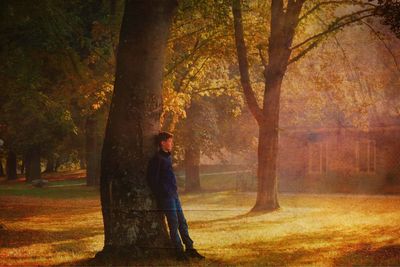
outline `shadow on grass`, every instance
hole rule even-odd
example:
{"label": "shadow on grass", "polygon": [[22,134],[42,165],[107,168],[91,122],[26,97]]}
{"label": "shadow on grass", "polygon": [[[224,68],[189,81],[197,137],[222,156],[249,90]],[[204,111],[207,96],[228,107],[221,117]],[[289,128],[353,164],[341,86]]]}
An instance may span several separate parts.
{"label": "shadow on grass", "polygon": [[[104,261],[94,258],[90,258],[60,263],[55,266],[189,266],[232,266],[239,265],[262,266],[314,265],[318,262],[320,264],[324,257],[320,254],[328,254],[332,251],[329,246],[318,248],[309,248],[303,247],[298,243],[299,239],[294,241],[294,246],[290,248],[284,246],[280,246],[274,242],[264,242],[260,241],[246,244],[240,243],[229,246],[227,249],[236,251],[243,250],[239,253],[241,257],[233,257],[227,260],[224,250],[216,251],[208,254],[206,260],[194,260],[182,263],[170,258],[144,259],[126,259],[120,258],[109,261]],[[358,249],[333,259],[327,259],[324,263],[335,266],[399,266],[400,262],[400,245],[389,245],[380,247],[376,249],[372,249],[370,244],[357,244]],[[286,244],[291,241],[291,238],[286,238],[280,241],[281,244]],[[310,242],[319,241],[327,236],[321,236],[313,240],[309,237]]]}
{"label": "shadow on grass", "polygon": [[[274,211],[267,211],[263,212],[259,211],[250,211],[246,213],[231,217],[226,217],[217,219],[209,220],[200,220],[192,221],[189,223],[191,227],[203,226],[205,224],[224,222],[230,222],[238,220],[247,218],[251,218],[261,216],[275,212],[280,211],[278,210]],[[285,220],[280,220],[275,222],[269,221],[272,223],[288,222],[291,220],[287,219],[283,219]]]}
{"label": "shadow on grass", "polygon": [[106,261],[94,258],[87,258],[74,261],[69,261],[54,265],[58,267],[65,266],[190,266],[227,266],[228,263],[220,260],[210,259],[199,260],[195,259],[190,259],[189,262],[181,262],[177,261],[173,258],[143,259],[132,259],[122,258]]}
{"label": "shadow on grass", "polygon": [[[340,231],[332,231],[316,232],[308,234],[294,234],[268,241],[243,242],[239,242],[226,247],[220,250],[219,257],[223,257],[224,253],[239,255],[228,260],[228,265],[235,265],[240,264],[260,266],[277,266],[317,264],[325,263],[329,265],[343,266],[356,265],[367,265],[380,266],[385,265],[396,266],[400,266],[400,245],[392,245],[399,241],[396,237],[399,229],[395,228],[388,230],[387,234],[391,234],[392,238],[383,242],[376,242],[370,245],[357,242],[360,237],[353,231],[344,234]],[[340,256],[342,251],[349,252],[341,256],[333,258],[329,256],[334,251],[338,251]],[[339,241],[334,239],[335,236],[341,237],[342,235],[344,240]],[[218,257],[218,253],[212,256]],[[380,248],[375,247],[380,245]],[[374,244],[375,249],[372,248]],[[352,252],[347,251],[352,250]]]}
{"label": "shadow on grass", "polygon": [[[322,253],[330,251],[328,247],[317,250],[303,246],[295,241],[293,246],[289,245],[292,241],[292,237],[288,237],[277,241],[261,241],[232,244],[226,248],[237,252],[235,254],[242,255],[239,257],[234,257],[227,263],[230,265],[237,265],[272,266],[282,266],[304,264],[309,264],[313,263],[312,258],[317,253]],[[309,236],[308,239],[312,239]]]}
{"label": "shadow on grass", "polygon": [[79,240],[98,235],[103,234],[102,229],[80,228],[82,229],[76,229],[64,231],[46,231],[26,229],[24,230],[16,230],[10,229],[0,230],[0,248],[16,248],[29,245],[36,244],[43,244],[64,241],[70,240],[74,240],[75,245],[77,240]]}
{"label": "shadow on grass", "polygon": [[368,266],[400,266],[400,245],[388,245],[377,248],[375,248],[370,244],[362,243],[358,245],[360,248],[354,251],[347,253],[340,257],[334,260],[334,265],[339,266],[359,265]]}

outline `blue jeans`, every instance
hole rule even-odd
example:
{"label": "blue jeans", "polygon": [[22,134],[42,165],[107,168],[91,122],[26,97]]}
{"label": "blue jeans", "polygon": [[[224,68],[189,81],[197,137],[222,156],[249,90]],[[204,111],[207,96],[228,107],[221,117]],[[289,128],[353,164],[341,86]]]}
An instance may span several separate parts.
{"label": "blue jeans", "polygon": [[[166,216],[168,224],[170,236],[172,242],[174,246],[177,250],[183,250],[183,246],[181,241],[181,237],[186,249],[193,248],[193,242],[189,235],[188,230],[188,226],[185,218],[183,213],[180,201],[178,197],[168,197],[170,198],[165,198],[160,201],[161,207]],[[179,229],[180,237],[178,231]]]}

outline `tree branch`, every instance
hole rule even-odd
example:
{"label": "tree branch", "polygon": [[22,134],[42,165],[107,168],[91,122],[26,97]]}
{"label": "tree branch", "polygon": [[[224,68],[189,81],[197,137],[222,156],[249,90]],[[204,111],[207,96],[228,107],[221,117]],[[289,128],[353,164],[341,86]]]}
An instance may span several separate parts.
{"label": "tree branch", "polygon": [[258,45],[257,47],[261,61],[265,71],[266,67],[267,69],[267,65],[268,65],[266,60],[262,53],[261,45]]}
{"label": "tree branch", "polygon": [[165,77],[169,76],[181,63],[195,55],[195,53],[208,43],[210,40],[211,39],[207,39],[200,43],[197,39],[192,49],[189,53],[187,53],[178,60],[169,68],[167,70],[165,75],[163,76]]}
{"label": "tree branch", "polygon": [[208,44],[213,41],[217,39],[217,38],[221,38],[227,36],[226,34],[221,34],[219,35],[220,32],[215,32],[212,37],[203,40],[199,42],[199,44],[194,46],[192,50],[193,51],[191,51],[187,53],[183,56],[175,61],[173,65],[166,69],[164,77],[167,77],[172,74],[175,69],[181,64],[192,57],[200,50]]}
{"label": "tree branch", "polygon": [[257,102],[254,92],[251,85],[249,74],[249,69],[247,57],[247,51],[244,39],[242,20],[241,7],[240,0],[232,0],[232,9],[234,20],[235,39],[237,51],[241,81],[242,86],[246,101],[251,112],[259,124],[264,120],[263,113]]}
{"label": "tree branch", "polygon": [[396,57],[393,52],[384,40],[384,39],[381,38],[378,33],[369,23],[363,21],[361,22],[370,28],[370,29],[384,45],[385,47],[388,51],[392,57],[394,62],[396,66],[397,71],[400,72],[400,70]]}
{"label": "tree branch", "polygon": [[354,1],[348,0],[350,1],[342,0],[344,1],[337,0],[339,1],[330,1],[320,2],[311,8],[302,15],[299,19],[299,21],[303,20],[304,19],[313,13],[321,7],[325,5],[338,4],[361,5],[359,6],[362,6],[367,5],[375,7],[377,7],[377,5],[370,3],[359,1]]}
{"label": "tree branch", "polygon": [[195,94],[199,94],[203,92],[212,91],[220,91],[224,92],[230,89],[234,89],[234,87],[228,87],[223,86],[219,87],[212,87],[204,88],[200,90],[195,90],[191,93]]}
{"label": "tree branch", "polygon": [[309,45],[309,46],[299,53],[294,57],[289,60],[287,65],[289,65],[297,61],[304,56],[319,44],[322,38],[318,39]]}
{"label": "tree branch", "polygon": [[176,87],[175,85],[175,89],[177,92],[181,92],[182,90],[183,85],[185,80],[189,75],[192,68],[193,67],[194,69],[194,66],[197,62],[200,58],[201,60],[201,55],[198,55],[198,56],[194,58],[192,63],[184,72],[179,81],[179,83]]}
{"label": "tree branch", "polygon": [[318,38],[317,39],[317,40],[313,42],[306,48],[295,56],[295,57],[290,60],[289,59],[288,65],[289,65],[297,61],[302,57],[304,56],[310,51],[314,48],[322,41],[322,37],[323,37],[327,34],[355,22],[360,21],[364,23],[366,23],[361,20],[367,17],[374,16],[373,14],[369,14],[364,16],[360,17],[355,20],[351,20],[345,23],[340,24],[332,28],[330,27],[333,25],[329,26],[328,25],[328,30],[325,31],[312,37],[312,39]]}
{"label": "tree branch", "polygon": [[310,37],[296,45],[289,48],[293,51],[294,49],[298,48],[315,39],[334,31],[339,29],[347,25],[361,20],[367,17],[375,16],[373,15],[375,14],[370,14],[359,17],[353,20],[349,20],[349,21],[342,23],[338,23],[345,19],[354,17],[355,15],[359,15],[366,12],[372,11],[375,9],[366,9],[361,11],[360,11],[349,14],[339,18],[330,25],[329,24],[328,29],[315,35]]}
{"label": "tree branch", "polygon": [[198,74],[204,67],[206,63],[209,59],[211,57],[207,56],[209,57],[206,57],[204,61],[202,62],[201,66],[197,69],[196,73],[195,73],[188,78],[188,81],[182,91],[186,91],[186,90],[189,85],[191,81],[191,79],[195,78]]}

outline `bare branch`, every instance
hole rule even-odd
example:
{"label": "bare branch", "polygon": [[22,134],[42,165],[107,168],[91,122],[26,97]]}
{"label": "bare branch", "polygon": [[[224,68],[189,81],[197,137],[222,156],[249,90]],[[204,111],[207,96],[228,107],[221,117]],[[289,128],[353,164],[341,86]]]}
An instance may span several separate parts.
{"label": "bare branch", "polygon": [[385,47],[388,51],[392,57],[394,62],[396,66],[397,71],[400,72],[400,70],[396,57],[393,52],[387,44],[381,37],[375,29],[368,23],[363,21],[361,22],[370,28],[370,29],[384,45]]}
{"label": "bare branch", "polygon": [[322,38],[318,39],[309,45],[309,46],[299,53],[294,57],[289,60],[287,65],[289,65],[297,61],[304,56],[319,44],[322,40]]}
{"label": "bare branch", "polygon": [[[375,14],[370,14],[358,17],[355,18],[357,19],[351,19],[352,18],[357,15],[364,13],[373,11],[375,9],[367,9],[349,14],[335,20],[332,24],[328,26],[328,29],[315,35],[310,37],[296,45],[289,48],[293,51],[294,49],[298,48],[315,39],[332,32],[352,23],[359,21],[367,17],[375,16],[373,15]],[[348,18],[350,18],[350,19],[349,21],[341,23],[338,23]]]}
{"label": "bare branch", "polygon": [[350,1],[342,0],[337,0],[335,1],[330,1],[320,2],[311,8],[302,15],[299,19],[299,21],[303,20],[304,19],[310,15],[323,6],[327,5],[340,4],[358,5],[363,6],[367,5],[375,7],[377,7],[378,6],[374,4],[369,2],[356,1],[348,0]]}
{"label": "bare branch", "polygon": [[[297,61],[304,56],[314,48],[322,41],[323,37],[329,33],[339,29],[350,24],[359,21],[366,23],[362,20],[367,17],[373,16],[373,14],[369,14],[358,18],[355,20],[351,20],[345,23],[339,24],[334,27],[329,27],[328,25],[328,30],[325,31],[312,37],[312,39],[318,39],[313,42],[306,48],[302,51],[298,53],[295,57],[289,60],[288,65],[289,65]],[[397,62],[395,59],[396,67],[398,68]],[[305,43],[307,42],[302,42]]]}
{"label": "bare branch", "polygon": [[257,47],[261,61],[265,71],[266,67],[267,69],[267,65],[268,65],[266,60],[262,53],[261,45],[258,45]]}

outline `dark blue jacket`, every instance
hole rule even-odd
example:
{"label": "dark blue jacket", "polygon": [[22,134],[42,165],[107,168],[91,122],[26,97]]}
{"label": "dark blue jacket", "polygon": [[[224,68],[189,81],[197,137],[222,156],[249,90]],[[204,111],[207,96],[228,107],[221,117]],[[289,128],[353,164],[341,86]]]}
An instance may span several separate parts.
{"label": "dark blue jacket", "polygon": [[150,159],[147,170],[147,180],[151,189],[155,195],[158,200],[160,200],[164,198],[177,197],[177,192],[176,177],[173,171],[172,164],[172,158],[170,152],[166,152],[161,149]]}

